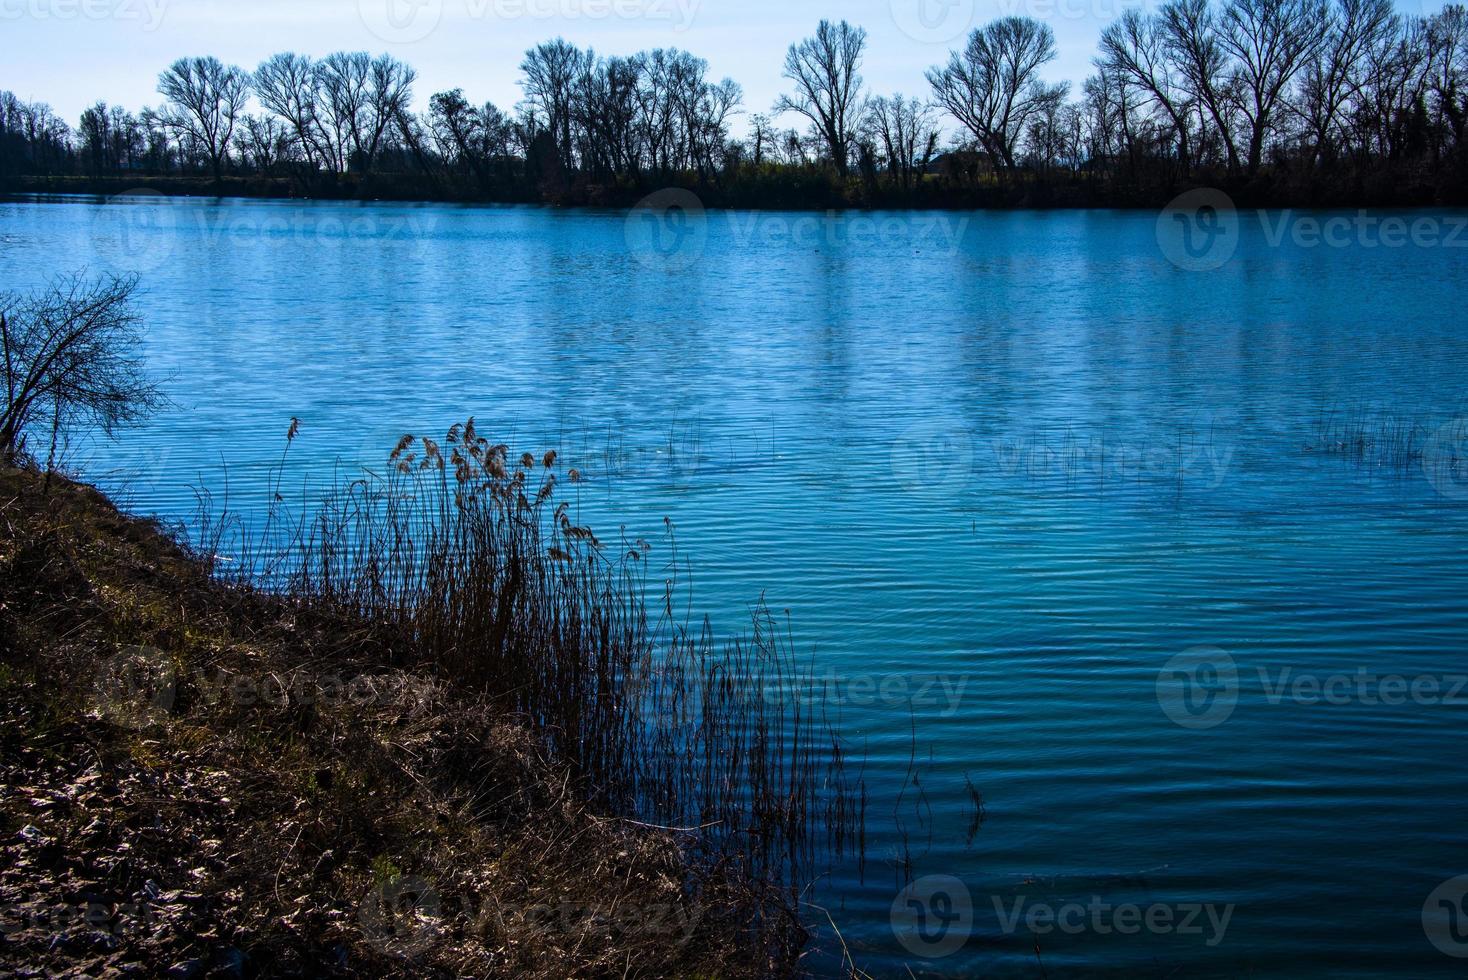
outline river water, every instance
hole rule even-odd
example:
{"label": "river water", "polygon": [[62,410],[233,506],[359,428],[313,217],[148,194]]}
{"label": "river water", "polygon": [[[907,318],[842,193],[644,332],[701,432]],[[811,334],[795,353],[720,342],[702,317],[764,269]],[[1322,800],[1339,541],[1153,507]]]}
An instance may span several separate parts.
{"label": "river water", "polygon": [[[694,608],[736,634],[762,594],[833,689],[841,723],[872,792],[866,871],[839,866],[816,890],[859,965],[877,975],[1459,975],[1468,940],[1459,922],[1468,888],[1468,751],[1468,469],[1462,465],[1468,344],[1468,216],[1458,212],[1225,214],[1226,229],[1150,212],[1083,211],[952,214],[621,213],[512,207],[131,199],[0,201],[0,288],[29,288],[62,271],[137,271],[149,368],[165,376],[175,407],[112,443],[79,441],[72,463],[136,510],[186,520],[203,485],[245,511],[262,506],[292,416],[302,421],[283,476],[291,494],[380,461],[402,432],[438,434],[467,417],[518,451],[556,448],[587,475],[578,503],[598,527],[656,540],[668,516],[692,578]],[[825,915],[812,911],[822,972],[840,964]],[[906,840],[914,886],[896,869]],[[971,785],[985,802],[976,830]]]}

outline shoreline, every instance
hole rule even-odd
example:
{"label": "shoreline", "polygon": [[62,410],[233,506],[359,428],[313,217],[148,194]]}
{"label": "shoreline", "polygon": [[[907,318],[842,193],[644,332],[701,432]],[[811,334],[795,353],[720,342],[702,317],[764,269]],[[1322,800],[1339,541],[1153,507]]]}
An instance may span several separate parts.
{"label": "shoreline", "polygon": [[1305,199],[1260,181],[1200,179],[1137,195],[1101,194],[1081,183],[1046,183],[1024,188],[998,186],[960,189],[932,188],[921,195],[884,195],[868,200],[851,200],[835,195],[802,203],[788,200],[752,200],[749,191],[678,185],[632,188],[587,187],[557,197],[528,193],[493,195],[434,193],[424,181],[382,182],[344,180],[308,188],[292,177],[227,177],[217,182],[200,176],[0,176],[0,199],[49,195],[105,198],[138,193],[173,197],[373,204],[432,204],[492,207],[537,207],[546,209],[628,212],[646,204],[650,197],[666,191],[691,194],[704,210],[808,214],[933,211],[952,213],[1036,211],[1158,211],[1188,191],[1206,189],[1222,191],[1239,210],[1454,209],[1468,207],[1468,188],[1457,188],[1461,201],[1425,184],[1391,183],[1372,192],[1320,195]]}
{"label": "shoreline", "polygon": [[7,859],[0,875],[0,964],[61,974],[96,969],[182,970],[180,975],[307,974],[339,976],[588,975],[635,966],[641,973],[722,976],[783,975],[800,931],[766,935],[755,923],[781,904],[772,890],[701,868],[677,833],[606,813],[579,799],[566,762],[549,756],[514,716],[428,664],[402,663],[338,613],[222,581],[168,529],[122,512],[98,489],[60,477],[13,469],[1,473],[0,581],[8,598],[0,613],[10,639],[0,647],[0,840]]}

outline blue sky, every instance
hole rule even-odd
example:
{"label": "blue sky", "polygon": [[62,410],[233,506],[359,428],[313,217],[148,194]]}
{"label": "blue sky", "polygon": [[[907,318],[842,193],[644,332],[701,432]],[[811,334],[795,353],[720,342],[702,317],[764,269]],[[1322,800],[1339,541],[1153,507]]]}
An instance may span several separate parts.
{"label": "blue sky", "polygon": [[[1050,79],[1078,83],[1088,74],[1099,30],[1128,6],[1152,7],[1162,0],[846,0],[816,4],[776,0],[0,0],[0,86],[25,99],[47,101],[73,125],[82,109],[100,98],[133,109],[158,102],[155,77],[171,60],[184,55],[210,54],[251,69],[271,53],[290,49],[317,56],[336,50],[387,51],[411,63],[420,72],[416,93],[420,108],[432,92],[461,86],[470,99],[510,107],[519,99],[518,65],[525,48],[556,35],[611,55],[659,46],[684,48],[708,60],[715,78],[731,76],[745,88],[745,112],[765,112],[782,89],[781,64],[788,45],[811,32],[821,17],[845,18],[866,28],[871,36],[863,74],[873,92],[927,95],[923,70],[944,60],[969,28],[1010,13],[1032,16],[1053,26],[1061,54],[1046,70]],[[1403,11],[1422,12],[1418,0],[1398,0]],[[1437,10],[1440,0],[1419,0]]]}

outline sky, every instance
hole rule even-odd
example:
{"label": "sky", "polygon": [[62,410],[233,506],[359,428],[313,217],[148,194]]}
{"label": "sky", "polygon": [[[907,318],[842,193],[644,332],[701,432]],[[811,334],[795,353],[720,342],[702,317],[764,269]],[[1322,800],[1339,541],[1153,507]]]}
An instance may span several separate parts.
{"label": "sky", "polygon": [[[924,70],[943,61],[971,29],[998,17],[1017,14],[1042,20],[1054,28],[1059,54],[1044,72],[1050,81],[1071,81],[1075,90],[1089,72],[1100,30],[1128,7],[1151,9],[1163,0],[828,0],[819,4],[795,0],[0,0],[0,87],[27,101],[45,101],[73,126],[83,109],[101,99],[134,110],[161,102],[156,90],[157,74],[178,57],[208,54],[250,70],[272,53],[288,50],[318,56],[337,50],[387,51],[417,68],[415,95],[419,109],[433,92],[462,87],[468,99],[510,109],[520,98],[518,65],[526,48],[557,36],[602,54],[624,54],[655,47],[680,47],[708,60],[713,78],[731,77],[744,87],[746,113],[766,112],[785,87],[780,68],[789,45],[812,33],[820,18],[845,18],[870,33],[863,74],[873,94],[928,95]],[[1412,14],[1439,9],[1441,0],[1398,0],[1399,9]]]}

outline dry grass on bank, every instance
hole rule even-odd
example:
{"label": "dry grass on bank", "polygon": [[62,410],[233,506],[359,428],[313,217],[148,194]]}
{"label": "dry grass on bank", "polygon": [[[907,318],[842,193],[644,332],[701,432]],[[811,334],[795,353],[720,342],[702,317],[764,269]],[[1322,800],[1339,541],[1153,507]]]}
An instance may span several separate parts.
{"label": "dry grass on bank", "polygon": [[102,975],[725,976],[777,973],[789,967],[803,937],[777,900],[738,876],[722,877],[688,861],[683,836],[592,813],[566,768],[505,710],[381,649],[372,628],[251,589],[227,587],[155,525],[122,515],[96,490],[55,478],[46,494],[36,475],[12,469],[0,477],[0,972],[26,976]]}

